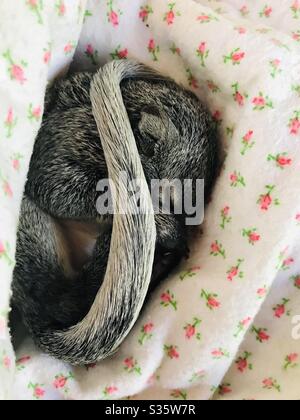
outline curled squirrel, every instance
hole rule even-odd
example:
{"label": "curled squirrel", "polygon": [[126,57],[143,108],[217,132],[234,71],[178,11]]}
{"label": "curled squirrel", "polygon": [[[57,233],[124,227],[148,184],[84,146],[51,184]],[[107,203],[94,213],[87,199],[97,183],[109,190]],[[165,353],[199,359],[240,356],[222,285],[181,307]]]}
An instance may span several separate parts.
{"label": "curled squirrel", "polygon": [[150,288],[168,272],[183,255],[187,246],[186,230],[182,217],[172,214],[151,214],[152,206],[150,194],[141,194],[140,205],[145,211],[136,215],[130,214],[99,217],[96,207],[98,193],[96,187],[99,180],[109,178],[118,184],[117,193],[134,208],[136,203],[131,201],[124,185],[118,183],[117,178],[120,171],[128,173],[130,179],[145,179],[148,184],[153,179],[204,179],[207,193],[211,188],[217,171],[217,134],[211,116],[195,95],[168,79],[143,66],[129,60],[110,62],[96,73],[78,73],[55,83],[46,94],[44,118],[34,146],[21,211],[17,241],[16,266],[14,271],[12,304],[19,310],[25,324],[37,345],[48,354],[75,365],[93,363],[113,354],[132,328],[140,312],[151,282]]}

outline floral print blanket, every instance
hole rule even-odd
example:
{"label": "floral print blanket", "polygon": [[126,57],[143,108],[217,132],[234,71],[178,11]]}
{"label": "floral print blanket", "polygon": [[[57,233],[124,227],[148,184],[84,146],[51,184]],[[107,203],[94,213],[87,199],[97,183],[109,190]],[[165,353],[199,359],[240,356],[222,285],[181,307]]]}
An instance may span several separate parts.
{"label": "floral print blanket", "polygon": [[[189,399],[300,399],[300,268],[299,250],[300,208],[299,192],[300,170],[300,0],[130,0],[19,0],[17,7],[12,0],[2,0],[0,7],[1,24],[0,69],[0,279],[0,398],[27,399]],[[41,354],[27,336],[19,342],[16,356],[12,349],[7,322],[19,207],[34,139],[41,121],[46,81],[67,71],[74,55],[72,67],[77,70],[96,68],[110,59],[135,58],[150,65],[191,89],[208,104],[219,127],[226,158],[211,201],[207,209],[202,233],[192,245],[191,257],[157,290],[128,338],[114,357],[94,366],[75,368]]]}

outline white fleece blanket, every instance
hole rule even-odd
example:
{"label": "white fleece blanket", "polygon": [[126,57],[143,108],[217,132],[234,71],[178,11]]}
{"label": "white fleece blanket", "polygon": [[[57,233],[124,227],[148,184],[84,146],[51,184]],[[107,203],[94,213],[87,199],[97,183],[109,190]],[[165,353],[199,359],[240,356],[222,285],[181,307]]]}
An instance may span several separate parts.
{"label": "white fleece blanket", "polygon": [[[22,1],[2,0],[0,7],[1,24],[0,69],[0,255],[1,284],[0,305],[0,398],[33,399],[186,399],[300,399],[300,264],[299,253],[300,205],[299,192],[300,170],[300,0],[227,0],[221,1],[165,0],[94,0]],[[122,59],[133,57],[154,67],[190,88],[208,104],[220,128],[226,160],[207,210],[203,232],[193,244],[191,256],[156,292],[130,335],[116,356],[95,366],[72,368],[41,353],[27,337],[17,349],[16,364],[7,326],[11,276],[13,267],[18,211],[33,143],[41,118],[46,79],[65,71],[76,48],[74,69],[96,68],[111,58]]]}

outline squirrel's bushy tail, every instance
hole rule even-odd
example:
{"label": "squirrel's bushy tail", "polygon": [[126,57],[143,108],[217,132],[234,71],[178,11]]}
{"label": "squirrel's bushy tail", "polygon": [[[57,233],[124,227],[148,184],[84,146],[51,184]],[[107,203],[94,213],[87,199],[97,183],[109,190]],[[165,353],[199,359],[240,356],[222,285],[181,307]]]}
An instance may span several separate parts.
{"label": "squirrel's bushy tail", "polygon": [[92,306],[89,312],[83,320],[76,325],[65,331],[47,331],[40,339],[41,346],[49,353],[72,364],[87,364],[99,361],[114,353],[131,330],[140,312],[150,283],[155,250],[156,232],[151,198],[148,188],[143,188],[139,201],[140,212],[136,213],[137,207],[136,197],[130,194],[126,180],[120,176],[120,172],[125,172],[129,180],[142,180],[146,184],[142,166],[134,137],[121,93],[120,84],[123,79],[128,78],[155,76],[143,66],[127,60],[110,62],[97,72],[92,80],[90,93],[93,113],[98,129],[108,169],[109,178],[115,187],[112,191],[114,206],[117,210],[117,203],[126,203],[127,209],[126,214],[115,213],[114,217],[110,251],[105,277]]}

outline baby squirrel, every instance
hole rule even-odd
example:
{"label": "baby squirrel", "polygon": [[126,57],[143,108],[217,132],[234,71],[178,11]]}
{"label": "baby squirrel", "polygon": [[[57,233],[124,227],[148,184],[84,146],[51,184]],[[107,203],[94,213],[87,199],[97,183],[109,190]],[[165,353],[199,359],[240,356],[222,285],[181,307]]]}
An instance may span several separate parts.
{"label": "baby squirrel", "polygon": [[136,205],[118,178],[120,171],[125,171],[131,179],[144,179],[149,185],[152,179],[205,179],[206,195],[211,189],[216,175],[218,142],[215,126],[209,113],[195,95],[170,80],[141,65],[129,60],[110,62],[96,73],[78,73],[55,83],[46,93],[44,118],[35,143],[22,204],[17,241],[16,266],[14,271],[12,305],[19,310],[24,323],[38,346],[48,354],[75,365],[94,363],[114,353],[131,329],[139,314],[148,291],[181,259],[187,248],[187,237],[183,217],[173,214],[152,214],[152,203],[149,191],[141,195],[139,206],[144,209],[144,213],[99,216],[95,205],[99,194],[96,187],[99,180],[108,178],[117,183],[117,192],[123,200],[129,200],[132,210]]}

